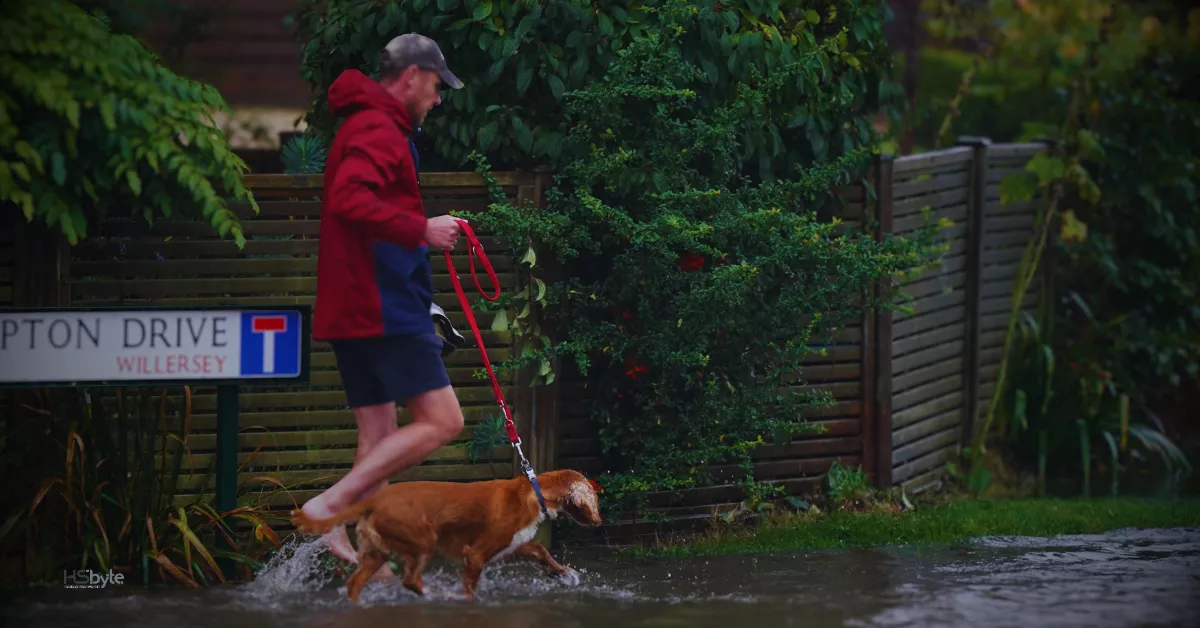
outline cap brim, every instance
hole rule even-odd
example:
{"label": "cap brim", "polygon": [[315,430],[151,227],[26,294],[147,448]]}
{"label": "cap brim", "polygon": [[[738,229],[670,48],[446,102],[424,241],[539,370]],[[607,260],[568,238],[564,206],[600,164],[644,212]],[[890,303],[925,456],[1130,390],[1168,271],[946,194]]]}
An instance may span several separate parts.
{"label": "cap brim", "polygon": [[438,72],[439,76],[445,84],[454,89],[459,89],[464,86],[463,82],[446,67],[444,65]]}

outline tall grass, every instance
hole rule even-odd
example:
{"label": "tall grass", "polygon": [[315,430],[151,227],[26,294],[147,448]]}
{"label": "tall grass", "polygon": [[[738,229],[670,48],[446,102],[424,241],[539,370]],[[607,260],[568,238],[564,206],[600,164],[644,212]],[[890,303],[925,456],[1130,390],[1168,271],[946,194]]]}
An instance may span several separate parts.
{"label": "tall grass", "polygon": [[[204,503],[178,504],[180,478],[195,471],[188,442],[192,429],[191,388],[169,389],[133,388],[39,390],[21,393],[1,425],[6,436],[0,455],[0,464],[9,479],[22,475],[31,479],[5,489],[10,514],[0,529],[0,545],[26,544],[26,584],[61,581],[63,570],[91,569],[126,573],[126,583],[179,583],[195,587],[227,581],[217,561],[226,557],[236,565],[235,576],[251,577],[265,555],[280,542],[261,507],[244,505],[223,513]],[[237,521],[245,522],[242,533],[234,533]],[[225,549],[217,547],[217,539],[225,541]]]}

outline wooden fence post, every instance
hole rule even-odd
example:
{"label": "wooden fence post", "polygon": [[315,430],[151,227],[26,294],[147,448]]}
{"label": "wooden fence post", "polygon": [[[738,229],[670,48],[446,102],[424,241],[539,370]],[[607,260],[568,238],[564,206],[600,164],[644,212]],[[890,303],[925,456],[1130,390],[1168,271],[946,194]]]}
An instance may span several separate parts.
{"label": "wooden fence post", "polygon": [[[872,422],[874,444],[872,453],[876,487],[882,490],[890,487],[892,483],[892,364],[893,316],[890,310],[880,309],[874,315],[874,382],[867,384],[873,387],[874,403]],[[877,160],[875,178],[877,201],[875,216],[877,223],[875,237],[880,242],[893,231],[893,178],[894,158],[890,155],[882,155]],[[884,278],[878,282],[878,296],[882,299],[889,299],[891,294],[890,279]]]}
{"label": "wooden fence post", "polygon": [[969,446],[974,436],[974,427],[978,415],[981,359],[980,342],[982,293],[983,243],[987,179],[987,164],[990,139],[982,137],[964,137],[957,139],[957,145],[972,147],[972,156],[968,208],[966,244],[966,300],[964,328],[963,411],[960,446]]}
{"label": "wooden fence post", "polygon": [[[557,468],[557,442],[558,438],[560,385],[557,376],[555,381],[547,385],[529,388],[528,421],[529,446],[528,453],[530,463],[538,474]],[[529,201],[537,208],[543,207],[545,190],[550,185],[550,168],[538,167],[533,184],[526,189],[524,197],[519,202]],[[533,305],[533,312],[542,334],[551,339],[556,339],[556,326],[553,320],[547,319],[539,306]],[[539,257],[539,264],[543,269],[537,273],[544,282],[553,281],[555,270],[554,260],[543,252]],[[553,526],[545,525],[540,527],[535,539],[547,547],[553,547]],[[556,376],[560,374],[560,361],[556,359],[551,364],[552,371]],[[520,385],[528,388],[528,379]]]}
{"label": "wooden fence post", "polygon": [[[517,430],[522,443],[522,450],[537,473],[541,471],[536,450],[538,443],[533,435],[536,407],[536,389],[530,385],[536,375],[536,367],[524,367],[514,372],[512,382],[513,392],[510,404]],[[530,181],[518,185],[515,202],[519,205],[529,202],[535,202],[536,186]],[[521,263],[517,262],[513,270],[516,275],[514,293],[521,293],[525,288]],[[513,470],[513,477],[519,477],[524,473],[514,449],[512,458]],[[521,355],[524,345],[519,337],[510,346],[512,355]]]}
{"label": "wooden fence post", "polygon": [[[558,438],[560,383],[557,378],[560,371],[560,361],[556,359],[551,362],[552,371],[556,376],[555,381],[548,385],[538,387],[534,389],[532,434],[535,442],[531,461],[539,471],[547,471],[557,468],[557,442]],[[531,202],[538,208],[543,207],[545,190],[550,185],[551,176],[549,167],[540,167],[535,170],[536,175]],[[537,319],[543,334],[553,341],[557,339],[557,327],[552,319],[547,319],[539,306],[536,310]],[[546,282],[551,282],[557,279],[555,260],[547,254],[542,254],[542,264],[541,279]]]}

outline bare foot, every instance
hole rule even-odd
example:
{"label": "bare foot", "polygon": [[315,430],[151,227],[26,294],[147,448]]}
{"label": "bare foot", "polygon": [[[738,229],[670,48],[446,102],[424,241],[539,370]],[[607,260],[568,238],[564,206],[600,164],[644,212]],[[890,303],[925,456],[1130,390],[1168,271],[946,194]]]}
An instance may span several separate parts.
{"label": "bare foot", "polygon": [[[357,553],[351,544],[345,526],[339,525],[323,537],[333,554],[339,558],[354,564],[358,563]],[[304,504],[302,510],[312,519],[324,519],[330,517],[334,514],[320,502],[320,495]]]}
{"label": "bare foot", "polygon": [[344,526],[339,525],[328,534],[324,538],[329,546],[332,553],[336,556],[353,564],[359,563],[357,553],[351,544],[348,535]]}

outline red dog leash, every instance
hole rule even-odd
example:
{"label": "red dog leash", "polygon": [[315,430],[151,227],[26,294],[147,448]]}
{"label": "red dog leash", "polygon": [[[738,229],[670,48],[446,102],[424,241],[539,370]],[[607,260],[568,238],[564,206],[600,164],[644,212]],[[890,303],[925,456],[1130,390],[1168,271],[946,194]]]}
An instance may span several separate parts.
{"label": "red dog leash", "polygon": [[[543,496],[534,471],[523,453],[519,436],[509,408],[504,399],[502,389],[494,372],[476,320],[453,264],[449,250],[443,250],[444,255],[451,280],[463,310],[476,340],[479,351],[492,384],[495,397],[505,417],[504,425],[512,447],[516,450],[523,471],[533,487],[543,514],[548,514]],[[457,219],[467,243],[471,276],[480,295],[489,302],[495,302],[500,297],[500,288],[497,276],[478,238],[465,220]],[[477,256],[493,284],[495,294],[490,296],[483,289],[478,278],[475,263]]]}

